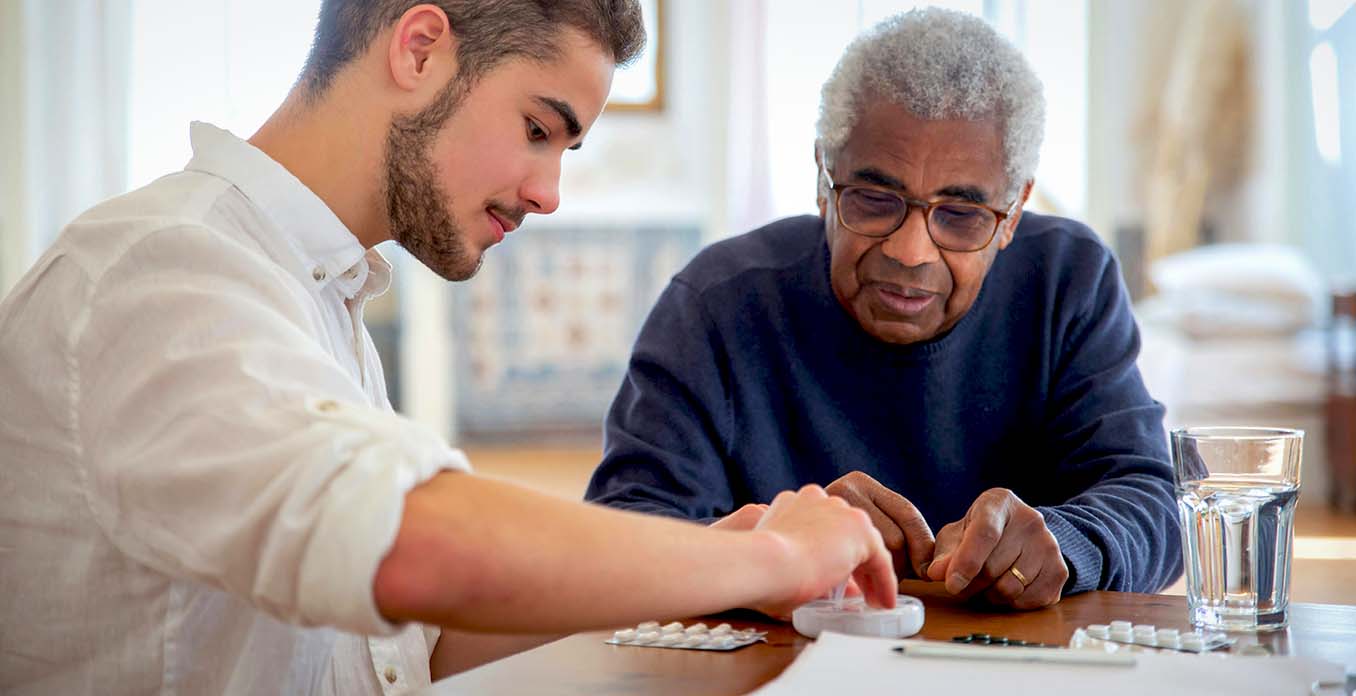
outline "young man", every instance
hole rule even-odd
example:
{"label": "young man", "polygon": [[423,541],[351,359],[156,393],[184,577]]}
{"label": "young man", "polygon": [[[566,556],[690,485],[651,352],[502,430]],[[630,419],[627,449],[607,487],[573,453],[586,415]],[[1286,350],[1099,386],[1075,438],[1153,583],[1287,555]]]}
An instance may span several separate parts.
{"label": "young man", "polygon": [[568,631],[747,605],[786,608],[819,595],[851,575],[876,604],[892,604],[896,587],[888,553],[866,515],[814,486],[780,496],[755,525],[739,517],[716,529],[562,501],[471,474],[465,458],[432,434],[390,411],[376,354],[361,320],[364,303],[389,284],[390,267],[371,247],[392,239],[449,280],[472,276],[486,250],[531,214],[555,210],[560,157],[578,146],[603,107],[615,65],[633,57],[644,38],[632,0],[493,1],[326,0],[306,71],[287,100],[248,143],[204,123],[192,126],[194,156],[185,171],[98,206],[75,220],[0,307],[0,691],[7,693],[379,693],[418,688],[442,669],[487,657],[468,632]]}

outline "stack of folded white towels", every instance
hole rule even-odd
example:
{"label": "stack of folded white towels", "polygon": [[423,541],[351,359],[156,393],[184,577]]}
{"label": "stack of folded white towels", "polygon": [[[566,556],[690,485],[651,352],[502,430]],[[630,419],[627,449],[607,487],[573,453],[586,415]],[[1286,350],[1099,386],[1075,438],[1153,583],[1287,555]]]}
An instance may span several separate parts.
{"label": "stack of folded white towels", "polygon": [[1329,294],[1321,274],[1296,248],[1269,244],[1222,244],[1203,247],[1162,259],[1152,264],[1148,273],[1156,293],[1135,306],[1143,338],[1140,367],[1152,395],[1168,407],[1168,427],[1207,425],[1260,425],[1305,428],[1305,498],[1312,502],[1326,496],[1326,466],[1322,463],[1328,351],[1325,329],[1330,309]]}

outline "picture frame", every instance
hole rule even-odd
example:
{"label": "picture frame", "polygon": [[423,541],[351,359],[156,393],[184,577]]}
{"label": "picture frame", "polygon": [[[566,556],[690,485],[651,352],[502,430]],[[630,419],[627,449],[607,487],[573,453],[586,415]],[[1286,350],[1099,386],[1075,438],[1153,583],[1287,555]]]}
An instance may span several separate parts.
{"label": "picture frame", "polygon": [[643,51],[632,64],[616,71],[606,110],[617,112],[658,112],[663,110],[665,97],[664,82],[664,65],[665,43],[663,15],[663,0],[640,0],[647,41]]}

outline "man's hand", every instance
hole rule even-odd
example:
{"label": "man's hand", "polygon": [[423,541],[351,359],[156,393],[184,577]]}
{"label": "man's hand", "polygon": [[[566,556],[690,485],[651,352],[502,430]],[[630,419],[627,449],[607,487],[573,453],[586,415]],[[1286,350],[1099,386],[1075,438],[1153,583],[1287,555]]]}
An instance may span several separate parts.
{"label": "man's hand", "polygon": [[830,484],[825,492],[844,499],[852,505],[865,511],[881,535],[886,547],[892,554],[894,569],[899,576],[925,578],[924,572],[934,555],[934,536],[922,515],[909,500],[882,485],[870,476],[860,471],[853,471]]}
{"label": "man's hand", "polygon": [[769,507],[767,504],[749,503],[710,524],[710,528],[734,531],[748,531],[754,529]]}
{"label": "man's hand", "polygon": [[795,583],[775,590],[773,594],[757,604],[759,610],[771,616],[786,616],[799,605],[827,594],[838,584],[853,579],[870,606],[892,608],[895,603],[898,585],[889,554],[866,513],[850,506],[842,498],[829,496],[818,485],[808,485],[794,493],[787,491],[778,495],[763,515],[753,533],[772,535],[786,552],[787,572],[782,575]]}
{"label": "man's hand", "polygon": [[[769,504],[749,503],[710,524],[710,528],[731,531],[748,531],[754,529],[769,508]],[[785,607],[759,606],[748,607],[779,621],[791,621],[791,614],[785,611]],[[850,580],[845,590],[845,596],[850,597],[861,596],[861,590],[857,586],[855,580]]]}
{"label": "man's hand", "polygon": [[1022,609],[1034,609],[1054,604],[1059,600],[1069,572],[1056,539],[1046,526],[1040,512],[1022,502],[1010,489],[994,488],[983,492],[972,505],[963,519],[945,526],[937,533],[935,558],[927,570],[927,578],[936,581],[945,580],[947,591],[967,599],[980,594],[990,603]]}

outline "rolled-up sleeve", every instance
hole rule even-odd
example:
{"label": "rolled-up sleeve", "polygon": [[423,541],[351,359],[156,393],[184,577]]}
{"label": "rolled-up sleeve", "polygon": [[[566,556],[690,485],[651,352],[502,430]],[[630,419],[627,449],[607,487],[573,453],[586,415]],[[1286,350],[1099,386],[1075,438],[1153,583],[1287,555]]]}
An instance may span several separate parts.
{"label": "rolled-up sleeve", "polygon": [[465,457],[426,427],[371,404],[361,385],[322,343],[323,325],[306,288],[277,266],[260,262],[259,251],[192,227],[174,227],[150,235],[132,247],[98,281],[75,331],[69,358],[79,452],[74,453],[91,511],[113,544],[135,561],[174,577],[194,579],[236,595],[283,621],[305,625],[328,625],[363,634],[390,634],[396,629],[380,615],[371,590],[376,571],[399,531],[405,493],[444,469],[469,470]]}

